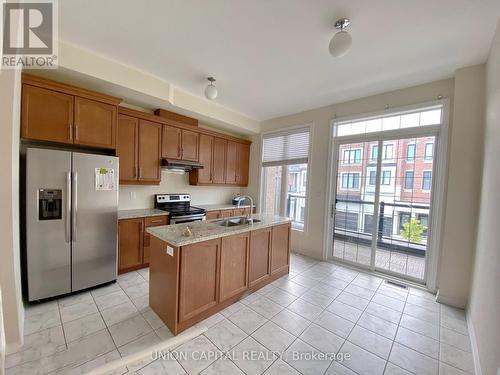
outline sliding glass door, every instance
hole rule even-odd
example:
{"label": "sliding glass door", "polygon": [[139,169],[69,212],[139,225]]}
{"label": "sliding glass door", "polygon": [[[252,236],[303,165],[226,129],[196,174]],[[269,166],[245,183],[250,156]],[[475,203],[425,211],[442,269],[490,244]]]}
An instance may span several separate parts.
{"label": "sliding glass door", "polygon": [[[439,128],[435,126],[407,131],[400,126],[404,122],[406,114],[400,114],[390,117],[381,117],[379,121],[380,127],[372,133],[364,131],[357,135],[352,133],[356,126],[364,125],[366,130],[370,120],[349,123],[351,134],[345,134],[334,141],[333,154],[335,180],[332,189],[331,242],[331,258],[366,268],[423,283],[426,279],[427,259],[431,250],[430,243],[432,203],[434,181],[436,172],[434,157],[439,135]],[[441,110],[430,113],[422,111],[410,114],[416,119],[417,126],[430,117],[434,117],[432,124],[440,124],[442,120]],[[400,125],[384,131],[383,124],[389,122]]]}

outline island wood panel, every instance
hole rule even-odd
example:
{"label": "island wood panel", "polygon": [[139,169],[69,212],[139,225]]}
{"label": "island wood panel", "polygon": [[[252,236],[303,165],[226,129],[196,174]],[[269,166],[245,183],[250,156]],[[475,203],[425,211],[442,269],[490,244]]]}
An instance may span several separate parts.
{"label": "island wood panel", "polygon": [[119,237],[118,245],[119,249],[118,256],[118,266],[120,273],[141,267],[143,263],[143,233],[144,225],[142,217],[135,219],[127,219],[119,220],[118,229],[118,239]]}
{"label": "island wood panel", "polygon": [[220,267],[220,302],[224,301],[244,291],[248,288],[248,275],[247,271],[250,233],[246,233],[238,234],[222,238],[221,244]]}
{"label": "island wood panel", "polygon": [[181,159],[189,161],[198,161],[198,144],[199,134],[198,132],[182,129],[181,146]]}
{"label": "island wood panel", "polygon": [[104,103],[94,100],[79,97],[75,97],[74,130],[74,144],[105,148],[115,148],[116,144],[116,128],[117,106]]}
{"label": "island wood panel", "polygon": [[179,298],[179,322],[185,321],[216,305],[219,300],[219,268],[220,246],[220,239],[215,239],[181,247]]}
{"label": "island wood panel", "polygon": [[160,170],[161,140],[161,133],[162,129],[160,124],[154,122],[143,120],[139,120],[139,180],[142,181],[155,183],[159,184],[161,179]]}
{"label": "island wood panel", "polygon": [[178,274],[180,266],[180,248],[173,248],[173,255],[166,254],[166,250],[167,244],[154,236],[151,236],[151,254],[149,272],[149,303],[151,307],[174,334],[178,334],[177,327],[178,315],[179,281]]}
{"label": "island wood panel", "polygon": [[194,173],[189,176],[196,176],[198,183],[208,184],[213,182],[213,172],[212,168],[213,164],[213,155],[214,137],[200,134],[199,141],[199,163],[205,167],[192,172]]}
{"label": "island wood panel", "polygon": [[251,287],[268,278],[270,274],[270,256],[271,248],[272,228],[265,228],[251,232],[249,258],[249,286]]}
{"label": "island wood panel", "polygon": [[25,84],[22,87],[21,133],[21,137],[26,139],[41,140],[73,144],[73,124],[74,96],[59,92]]}
{"label": "island wood panel", "polygon": [[290,230],[290,224],[283,224],[285,225],[274,226],[272,230],[271,251],[271,259],[270,268],[271,274],[284,270],[288,270],[289,260],[289,252]]}
{"label": "island wood panel", "polygon": [[118,117],[117,142],[116,153],[119,158],[119,178],[121,183],[132,181],[137,181],[138,177],[138,140],[139,132],[138,134],[139,121],[138,119],[130,116],[119,114]]}
{"label": "island wood panel", "polygon": [[[223,139],[215,137],[213,147],[213,151],[212,182],[215,184],[224,184],[226,181],[226,159],[227,141]],[[201,146],[200,148],[200,159],[201,157]]]}
{"label": "island wood panel", "polygon": [[162,157],[170,159],[181,159],[181,142],[182,130],[179,128],[167,125],[163,125],[162,134]]}

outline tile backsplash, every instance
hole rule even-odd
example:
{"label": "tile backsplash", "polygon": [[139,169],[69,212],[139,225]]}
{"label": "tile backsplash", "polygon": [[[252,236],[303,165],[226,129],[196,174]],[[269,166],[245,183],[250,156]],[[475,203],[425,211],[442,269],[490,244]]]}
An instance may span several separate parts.
{"label": "tile backsplash", "polygon": [[240,192],[240,188],[236,187],[216,186],[212,187],[202,186],[195,186],[189,185],[189,174],[174,174],[162,169],[161,184],[156,186],[126,185],[120,185],[119,192],[119,209],[132,209],[149,208],[153,207],[153,198],[154,194],[167,193],[187,193],[191,194],[192,204],[207,204],[230,203],[233,195]]}

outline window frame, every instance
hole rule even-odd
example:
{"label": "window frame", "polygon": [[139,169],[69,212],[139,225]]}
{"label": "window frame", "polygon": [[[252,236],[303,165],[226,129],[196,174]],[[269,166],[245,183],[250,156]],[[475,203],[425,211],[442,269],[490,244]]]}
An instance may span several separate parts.
{"label": "window frame", "polygon": [[[381,170],[381,174],[380,185],[383,186],[389,186],[391,185],[392,171],[390,170]],[[385,176],[386,173],[390,174],[389,175],[388,179],[388,183],[384,183],[386,177]]]}
{"label": "window frame", "polygon": [[[432,179],[433,171],[431,170],[423,170],[422,173],[422,184],[421,188],[422,192],[424,192],[429,193],[432,189]],[[425,175],[426,173],[430,173],[429,182],[429,188],[427,189],[424,188],[424,184],[426,180]]]}
{"label": "window frame", "polygon": [[[409,192],[413,191],[414,185],[414,170],[406,170],[404,173],[403,190]],[[407,184],[408,177],[407,176],[408,173],[411,173],[411,179],[412,181],[411,188],[408,188],[406,184]]]}
{"label": "window frame", "polygon": [[[416,158],[416,148],[417,150],[416,144],[415,142],[411,142],[407,144],[406,151],[406,159],[405,159],[407,163],[414,163]],[[413,158],[411,159],[409,159],[409,149],[411,145],[413,148]]]}
{"label": "window frame", "polygon": [[[307,164],[307,174],[305,180],[305,194],[304,221],[302,227],[298,228],[294,226],[292,221],[291,230],[303,233],[308,232],[310,199],[310,185],[311,161],[314,136],[314,128],[313,123],[307,123],[305,124],[299,124],[277,130],[265,131],[260,134],[260,139],[259,160],[260,164],[258,200],[259,213],[264,213],[263,209],[265,202],[265,189],[266,179],[264,175],[264,168],[267,168],[263,164],[262,157],[263,159],[264,139],[270,137],[271,137],[275,134],[277,136],[281,134],[289,132],[291,133],[303,129],[309,131],[309,147],[308,151],[307,162],[302,162],[297,164]],[[286,198],[286,184],[282,181],[286,181],[286,174],[288,163],[276,164],[282,167],[280,195],[278,199],[278,210],[280,216],[286,216]]]}
{"label": "window frame", "polygon": [[[362,148],[360,147],[358,148],[347,148],[343,150],[343,154],[342,163],[344,165],[358,165],[362,164],[363,152]],[[358,150],[360,154],[359,162],[356,162],[356,157],[355,155]],[[345,158],[346,152],[350,155],[347,159]],[[354,153],[353,162],[351,162],[351,157]]]}
{"label": "window frame", "polygon": [[[424,146],[424,155],[423,159],[425,163],[432,163],[434,158],[434,142],[426,142]],[[428,157],[427,152],[428,145],[429,146],[431,146],[431,153],[430,157]]]}
{"label": "window frame", "polygon": [[[390,161],[394,160],[394,143],[386,143],[388,144],[383,144],[383,150],[382,161]],[[387,151],[389,148],[390,146],[391,152],[391,157],[389,158],[387,158]]]}
{"label": "window frame", "polygon": [[[361,188],[361,173],[359,172],[341,172],[341,179],[340,177],[341,186],[342,190],[359,191]],[[354,181],[355,183],[354,175],[358,176],[357,182],[358,182],[357,187],[354,187]],[[353,187],[349,187],[349,177],[352,176],[352,183]],[[347,187],[344,186],[344,176],[348,177],[347,178]]]}

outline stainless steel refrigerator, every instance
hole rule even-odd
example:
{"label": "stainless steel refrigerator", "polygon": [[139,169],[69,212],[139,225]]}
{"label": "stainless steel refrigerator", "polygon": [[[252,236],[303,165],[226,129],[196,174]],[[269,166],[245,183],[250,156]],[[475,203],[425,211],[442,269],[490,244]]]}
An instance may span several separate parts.
{"label": "stainless steel refrigerator", "polygon": [[117,217],[118,195],[118,158],[110,156],[35,148],[27,148],[26,153],[26,186],[25,190],[26,208],[26,268],[28,300],[33,301],[48,298],[84,289],[115,280],[117,273]]}

